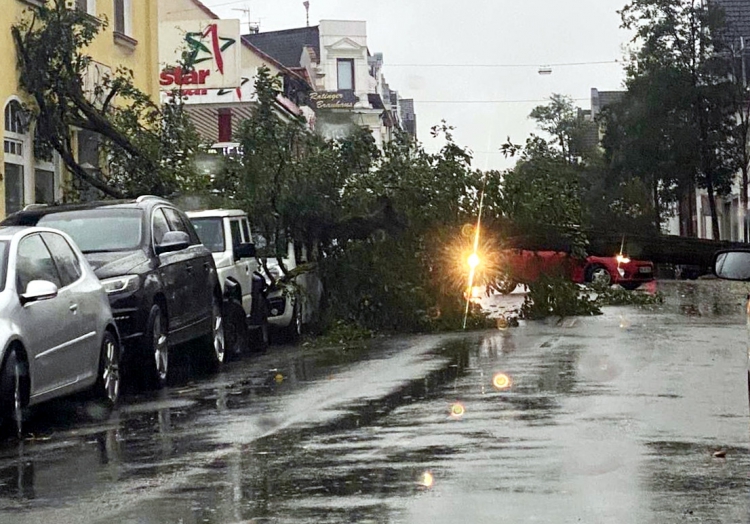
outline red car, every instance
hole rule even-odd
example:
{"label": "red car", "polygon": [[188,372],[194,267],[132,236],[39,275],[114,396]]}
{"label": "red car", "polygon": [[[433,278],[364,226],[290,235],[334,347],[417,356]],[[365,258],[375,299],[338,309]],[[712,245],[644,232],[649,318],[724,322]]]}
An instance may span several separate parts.
{"label": "red car", "polygon": [[654,264],[648,261],[633,260],[623,255],[608,257],[589,256],[584,260],[576,259],[563,252],[549,251],[504,250],[500,266],[507,268],[511,277],[498,284],[498,291],[507,293],[515,289],[517,283],[533,282],[543,275],[556,275],[568,278],[577,283],[591,283],[595,282],[605,285],[618,284],[627,290],[634,290],[644,283],[654,280]]}

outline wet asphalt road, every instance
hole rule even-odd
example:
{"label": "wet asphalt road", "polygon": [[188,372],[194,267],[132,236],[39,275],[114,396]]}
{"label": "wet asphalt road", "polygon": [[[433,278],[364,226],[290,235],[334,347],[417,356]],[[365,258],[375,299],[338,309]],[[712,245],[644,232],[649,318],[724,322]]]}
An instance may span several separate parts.
{"label": "wet asphalt road", "polygon": [[[106,421],[83,401],[56,402],[37,410],[25,442],[0,441],[0,523],[68,523],[413,522],[417,523],[542,522],[627,523],[750,522],[750,461],[744,306],[747,285],[706,281],[684,284],[660,283],[668,302],[652,311],[609,307],[602,317],[531,323],[505,331],[382,340],[372,350],[277,347],[262,355],[229,365],[221,374],[180,380],[163,392],[131,394]],[[726,458],[713,457],[716,450],[726,450]]]}

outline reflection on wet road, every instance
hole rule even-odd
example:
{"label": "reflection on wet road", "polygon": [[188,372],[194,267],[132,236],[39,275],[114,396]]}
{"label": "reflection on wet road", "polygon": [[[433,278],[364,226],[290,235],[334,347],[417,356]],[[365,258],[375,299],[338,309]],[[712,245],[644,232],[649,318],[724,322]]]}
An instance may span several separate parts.
{"label": "reflection on wet road", "polygon": [[131,395],[116,413],[104,420],[80,401],[58,402],[38,410],[26,442],[0,442],[0,522],[236,523],[245,522],[623,522],[642,523],[750,521],[750,463],[743,299],[747,286],[711,281],[660,285],[667,302],[653,311],[609,307],[603,317],[532,323],[504,331],[384,340],[373,350],[273,348],[268,354],[233,364],[220,374],[176,384],[161,393]]}

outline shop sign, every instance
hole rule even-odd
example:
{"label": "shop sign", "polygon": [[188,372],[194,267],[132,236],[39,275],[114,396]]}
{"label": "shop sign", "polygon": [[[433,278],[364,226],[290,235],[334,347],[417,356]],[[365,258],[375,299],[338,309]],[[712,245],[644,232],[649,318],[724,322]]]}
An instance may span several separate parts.
{"label": "shop sign", "polygon": [[355,105],[359,100],[352,91],[323,91],[319,92],[312,92],[309,96],[312,107],[317,110],[332,109],[353,109]]}
{"label": "shop sign", "polygon": [[160,41],[159,45],[161,71],[159,81],[163,90],[170,90],[178,88],[192,90],[225,89],[239,88],[241,83],[241,41],[239,20],[192,20],[188,21],[168,22],[160,24]]}

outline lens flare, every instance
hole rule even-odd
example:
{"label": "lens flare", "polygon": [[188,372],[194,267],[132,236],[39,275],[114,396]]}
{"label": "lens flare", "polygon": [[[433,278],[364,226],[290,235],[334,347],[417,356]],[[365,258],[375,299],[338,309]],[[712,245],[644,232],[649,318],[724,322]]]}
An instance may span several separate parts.
{"label": "lens flare", "polygon": [[450,412],[452,418],[458,419],[462,418],[465,413],[465,409],[463,405],[460,403],[456,403],[451,406]]}
{"label": "lens flare", "polygon": [[434,478],[431,472],[427,471],[425,472],[424,472],[420,480],[419,484],[424,487],[429,488],[433,486],[434,482]]}
{"label": "lens flare", "polygon": [[472,253],[468,258],[468,264],[471,269],[475,269],[479,266],[480,262],[480,259],[477,253]]}
{"label": "lens flare", "polygon": [[512,380],[507,374],[503,373],[496,373],[493,378],[493,385],[496,389],[501,390],[505,390],[510,388],[512,384]]}

